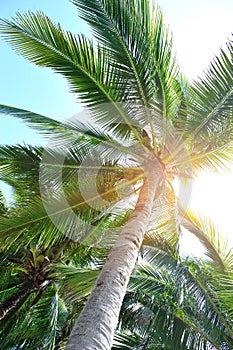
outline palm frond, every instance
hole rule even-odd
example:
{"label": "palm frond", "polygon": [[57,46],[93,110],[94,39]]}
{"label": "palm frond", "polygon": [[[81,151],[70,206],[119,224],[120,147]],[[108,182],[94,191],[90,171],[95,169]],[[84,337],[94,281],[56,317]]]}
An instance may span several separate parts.
{"label": "palm frond", "polygon": [[4,195],[2,191],[0,189],[0,215],[4,214],[7,210],[8,205],[7,200]]}
{"label": "palm frond", "polygon": [[206,249],[205,253],[214,263],[215,269],[224,272],[228,272],[232,271],[233,267],[232,254],[232,249],[230,249],[229,244],[227,238],[223,236],[220,232],[218,228],[211,221],[211,220],[202,216],[187,212],[183,219],[182,224],[186,229],[192,233],[199,239]]}
{"label": "palm frond", "polygon": [[142,337],[138,334],[135,332],[133,332],[129,334],[126,332],[117,332],[114,337],[114,340],[112,349],[115,350],[126,350],[141,349],[143,345],[144,341],[143,337]]}
{"label": "palm frond", "polygon": [[[79,214],[82,216],[68,214],[68,209],[63,207],[62,203],[55,201],[51,208],[52,212],[46,211],[40,199],[34,200],[33,205],[32,205],[19,209],[17,208],[11,211],[10,215],[6,217],[2,217],[0,221],[0,235],[1,247],[5,249],[17,250],[21,248],[15,244],[18,239],[23,245],[27,246],[36,239],[38,245],[41,246],[48,247],[55,244],[58,244],[66,239],[67,236],[71,237],[71,231],[73,234],[72,238],[76,240],[80,235],[84,238],[86,233],[92,225],[85,220],[85,215],[87,217],[92,216],[90,212]],[[51,214],[51,218],[58,219],[56,226],[50,219],[49,213]]]}
{"label": "palm frond", "polygon": [[178,244],[180,233],[180,224],[178,214],[178,202],[173,188],[169,181],[165,181],[161,186],[160,194],[154,203],[154,207],[152,211],[151,218],[147,233],[145,237],[144,244],[154,246],[175,255],[178,253]]}
{"label": "palm frond", "polygon": [[48,117],[43,115],[39,114],[26,110],[10,106],[0,104],[0,114],[6,115],[18,118],[28,123],[28,126],[32,127],[36,130],[46,135],[46,134],[50,135],[54,132],[58,130],[61,132],[65,133],[67,131],[66,130],[63,124],[57,120]]}
{"label": "palm frond", "polygon": [[156,152],[156,133],[153,124],[153,115],[148,108],[152,106],[161,112],[162,118],[160,121],[165,129],[166,124],[165,120],[170,116],[178,106],[178,96],[179,84],[176,78],[178,71],[174,58],[172,56],[172,41],[169,37],[168,31],[164,25],[162,15],[159,9],[155,10],[152,4],[146,0],[140,1],[124,1],[96,0],[94,1],[72,0],[78,9],[82,18],[89,23],[97,40],[108,49],[114,59],[117,63],[119,70],[123,71],[127,79],[129,86],[129,93],[126,97],[126,101],[132,101],[135,105],[142,104],[145,108],[146,121],[150,126],[154,148]]}
{"label": "palm frond", "polygon": [[[221,142],[221,146],[216,146],[216,142],[214,140],[210,140],[208,146],[204,145],[204,153],[200,143],[200,149],[190,154],[190,161],[193,167],[194,171],[206,170],[219,172],[220,170],[229,171],[230,167],[233,162],[233,142],[227,143],[224,141]],[[218,142],[219,137],[220,138],[225,141],[225,133],[223,133],[214,139]]]}
{"label": "palm frond", "polygon": [[[220,133],[225,135],[225,141],[232,141],[232,129],[233,116],[232,112],[233,92],[233,82],[232,71],[233,67],[232,63],[233,47],[231,42],[228,42],[227,47],[227,51],[221,50],[220,55],[215,57],[209,68],[205,74],[204,78],[200,79],[193,84],[192,91],[190,91],[191,99],[191,105],[189,110],[190,118],[188,122],[188,130],[190,134],[189,139],[194,143],[199,140],[206,141],[206,146],[208,146],[209,138],[211,139],[214,135],[217,139]],[[197,152],[198,150],[198,142],[197,144]]]}
{"label": "palm frond", "polygon": [[[128,212],[122,214],[121,211],[113,210],[106,200],[103,202],[100,194],[96,195],[96,193],[92,194],[89,199],[83,199],[81,192],[74,191],[66,197],[58,196],[42,202],[40,198],[34,199],[34,201],[28,202],[24,206],[12,208],[9,215],[0,217],[0,237],[1,249],[18,251],[22,245],[15,245],[18,239],[23,246],[27,246],[34,242],[39,246],[46,248],[55,244],[59,244],[68,238],[76,242],[82,242],[89,246],[96,244],[100,246],[106,245],[107,248],[112,245],[119,231],[119,227],[128,216]],[[95,207],[88,206],[95,201]],[[102,194],[107,195],[112,191],[107,191]],[[105,210],[101,210],[104,204]],[[108,211],[106,205],[111,208]]]}
{"label": "palm frond", "polygon": [[60,288],[60,292],[64,299],[65,300],[72,303],[76,303],[82,300],[87,298],[94,286],[97,277],[100,271],[95,269],[90,269],[78,268],[72,265],[68,266],[64,264],[54,264],[50,276],[54,278],[59,282]]}
{"label": "palm frond", "polygon": [[11,322],[7,323],[7,328],[0,334],[2,347],[10,350],[13,344],[18,349],[23,346],[26,346],[30,350],[41,347],[47,346],[47,349],[52,349],[54,348],[58,315],[58,307],[56,291],[50,287],[46,294],[35,306],[30,308],[30,304],[33,300],[27,300],[25,304],[21,306],[21,310],[18,310],[18,315]]}
{"label": "palm frond", "polygon": [[32,199],[39,195],[39,169],[42,153],[42,147],[36,147],[24,145],[24,146],[17,145],[15,146],[0,146],[0,179],[11,186],[14,190],[14,199],[19,203]]}
{"label": "palm frond", "polygon": [[[99,47],[95,48],[92,42],[81,35],[76,37],[69,32],[63,31],[60,25],[53,24],[50,19],[41,12],[35,13],[29,12],[25,14],[18,14],[16,18],[12,21],[4,20],[1,21],[0,29],[5,39],[14,47],[17,52],[36,64],[36,65],[48,67],[65,76],[71,87],[71,91],[78,94],[79,98],[89,107],[96,107],[95,111],[98,111],[98,107],[102,104],[111,104],[111,109],[115,111],[115,118],[119,124],[119,119],[125,123],[124,132],[128,133],[130,129],[140,138],[136,130],[123,109],[115,102],[120,102],[124,100],[125,88],[125,79],[119,76],[120,70],[114,69],[114,65],[107,52]],[[102,110],[97,114],[102,118]]]}
{"label": "palm frond", "polygon": [[[83,122],[79,120],[83,118],[89,120],[93,113],[91,110],[85,110],[79,115],[73,117],[63,122],[26,110],[4,105],[0,105],[0,113],[24,120],[28,125],[30,127],[38,131],[49,138],[49,148],[64,149],[68,151],[69,147],[73,147],[76,144],[81,142],[79,153],[83,151],[84,148],[89,149],[89,147],[101,147],[101,153],[106,152],[109,154],[113,153],[116,158],[117,151],[118,151],[124,154],[129,154],[135,158],[141,160],[143,159],[138,150],[135,151],[132,144],[132,140],[123,145],[121,132],[118,132],[118,125],[121,129],[122,122],[119,116],[118,110],[116,114],[116,112],[111,104],[105,104],[98,108],[98,116],[104,120],[105,126],[107,125],[107,131],[113,127],[112,123],[115,122],[115,130],[114,134],[117,138],[112,137],[109,133],[93,125],[87,121]],[[134,121],[130,119],[123,123],[123,129],[127,131],[131,130],[140,121]],[[146,154],[147,149],[143,147],[143,144],[139,142],[141,150]],[[117,103],[116,105],[118,109],[123,108],[122,105]],[[123,118],[130,118],[130,116],[126,117],[127,112]],[[136,139],[140,139],[139,135]]]}
{"label": "palm frond", "polygon": [[94,103],[92,100],[95,94],[95,103],[100,103],[111,102],[110,95],[105,91],[103,82],[107,79],[110,79],[111,73],[105,75],[108,59],[103,53],[99,57],[95,54],[93,45],[82,36],[74,36],[69,32],[64,32],[60,26],[52,23],[48,17],[41,12],[35,13],[29,12],[24,14],[18,14],[16,18],[12,21],[4,20],[1,21],[1,30],[5,39],[13,46],[16,51],[39,66],[45,66],[53,68],[56,71],[65,75],[70,81],[73,92],[79,93],[83,98],[86,103]]}
{"label": "palm frond", "polygon": [[[147,70],[149,62],[148,55],[142,55],[142,48],[146,54],[149,49],[147,40],[150,34],[149,7],[148,2],[144,1],[140,3],[135,3],[115,1],[114,2],[97,0],[91,1],[74,0],[72,1],[77,8],[81,17],[90,24],[97,39],[105,47],[109,48],[119,67],[127,72],[127,77],[131,82],[131,87],[135,90],[130,92],[133,98],[136,92],[144,101],[144,105],[147,106],[146,87],[142,79],[143,73]],[[139,55],[143,62],[139,61]],[[140,68],[144,70],[140,73]],[[131,35],[135,36],[130,39]],[[147,45],[143,45],[146,41]]]}

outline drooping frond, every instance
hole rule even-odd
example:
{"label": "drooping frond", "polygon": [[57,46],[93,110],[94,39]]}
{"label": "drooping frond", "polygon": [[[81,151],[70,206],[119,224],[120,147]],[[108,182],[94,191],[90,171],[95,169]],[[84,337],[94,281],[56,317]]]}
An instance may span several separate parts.
{"label": "drooping frond", "polygon": [[164,251],[176,256],[178,253],[178,244],[180,236],[180,220],[178,216],[178,204],[176,196],[174,190],[169,182],[165,181],[161,186],[160,195],[155,202],[153,210],[151,216],[151,220],[145,237],[144,244],[147,245],[151,245]]}
{"label": "drooping frond", "polygon": [[[139,140],[138,145],[138,150],[135,150],[132,146],[132,140],[126,141],[125,145],[122,144],[122,137],[121,130],[125,130],[127,134],[131,129],[136,130],[136,126],[140,125],[140,120],[138,120],[138,115],[136,121],[131,120],[129,115],[125,114],[126,121],[122,123],[122,120],[112,104],[106,104],[99,106],[97,112],[100,118],[102,118],[105,124],[105,131],[97,126],[91,125],[90,118],[94,116],[91,110],[86,110],[79,114],[63,122],[26,110],[4,105],[0,105],[0,113],[21,119],[26,122],[28,126],[39,132],[44,136],[49,136],[49,147],[53,147],[67,149],[74,146],[80,137],[84,137],[78,142],[82,141],[81,145],[82,149],[101,145],[102,147],[102,151],[108,149],[108,153],[116,151],[122,152],[125,154],[129,154],[134,157],[141,159],[140,153],[148,151],[141,142],[139,135],[135,140]],[[108,133],[109,127],[115,129],[113,136]],[[117,103],[115,105],[117,109],[123,108],[121,104]],[[139,154],[139,148],[141,151]]]}
{"label": "drooping frond", "polygon": [[41,159],[42,147],[34,147],[25,145],[23,146],[18,145],[16,146],[0,146],[0,179],[11,186],[14,190],[14,198],[20,203],[33,199],[39,195],[39,167]]}
{"label": "drooping frond", "polygon": [[[225,134],[220,133],[218,137],[215,137],[216,143],[210,141],[208,145],[204,145],[204,149],[201,149],[191,155],[190,156],[190,161],[192,165],[194,170],[198,171],[202,170],[206,171],[214,171],[219,172],[217,171],[224,170],[229,171],[231,164],[233,164],[233,143],[232,141],[228,143],[223,143],[225,138]],[[219,138],[222,138],[223,142],[222,142],[221,146],[215,146]]]}
{"label": "drooping frond", "polygon": [[[114,188],[105,190],[102,194],[95,191],[91,193],[89,187],[89,193],[85,192],[85,194],[90,196],[89,198],[83,197],[79,189],[76,186],[64,192],[63,196],[55,195],[53,197],[42,200],[38,198],[19,207],[13,207],[7,216],[2,216],[0,220],[0,242],[2,249],[14,251],[18,251],[22,245],[27,246],[36,241],[38,246],[48,247],[63,242],[68,238],[76,242],[81,242],[85,245],[90,247],[94,245],[107,248],[111,247],[115,240],[120,228],[128,217],[128,210],[114,210],[114,206],[116,199],[116,195],[112,196],[116,190]],[[15,245],[18,240],[22,243],[19,245]]]}
{"label": "drooping frond", "polygon": [[65,133],[67,131],[66,130],[63,124],[57,120],[50,118],[46,116],[42,115],[26,110],[6,105],[4,105],[0,104],[0,114],[12,116],[20,119],[24,121],[28,124],[28,126],[32,127],[36,130],[43,133],[44,135],[49,134],[50,136],[53,132],[57,131]]}
{"label": "drooping frond", "polygon": [[230,272],[233,270],[232,249],[230,249],[229,244],[227,238],[220,233],[218,228],[212,223],[210,219],[200,216],[194,214],[190,212],[187,212],[182,221],[182,225],[189,231],[195,235],[201,242],[205,248],[205,253],[214,263],[215,269],[224,272]]}
{"label": "drooping frond", "polygon": [[21,247],[15,243],[19,240],[25,247],[35,240],[37,241],[38,246],[48,247],[54,244],[58,244],[63,241],[68,237],[76,240],[86,235],[91,227],[90,217],[94,217],[91,210],[80,211],[80,214],[71,212],[58,201],[54,201],[50,212],[45,210],[43,203],[36,199],[33,204],[20,209],[11,210],[11,214],[6,217],[1,217],[0,224],[0,237],[1,247],[7,250],[8,249],[17,251]]}
{"label": "drooping frond", "polygon": [[73,266],[68,266],[64,264],[56,264],[52,267],[51,276],[59,281],[60,288],[60,292],[64,300],[71,303],[75,303],[82,302],[82,300],[85,300],[92,290],[97,277],[100,271],[96,269],[92,269],[77,268]]}
{"label": "drooping frond", "polygon": [[54,349],[55,340],[57,328],[59,327],[59,319],[60,317],[58,307],[58,296],[54,289],[50,288],[42,299],[34,306],[30,307],[34,296],[30,297],[21,304],[20,309],[16,310],[17,317],[9,318],[8,321],[4,324],[0,333],[1,344],[4,349],[13,349],[13,345],[18,348],[25,346],[30,350],[41,347],[45,345],[51,350]]}
{"label": "drooping frond", "polygon": [[228,42],[226,50],[221,49],[220,55],[215,57],[204,76],[195,82],[194,82],[190,92],[189,119],[187,122],[187,131],[190,133],[188,137],[197,151],[205,145],[214,146],[213,149],[221,146],[227,142],[232,141],[232,134],[233,112],[232,108],[233,96],[233,77],[232,72],[233,66],[232,62],[233,56],[233,46],[231,42]]}

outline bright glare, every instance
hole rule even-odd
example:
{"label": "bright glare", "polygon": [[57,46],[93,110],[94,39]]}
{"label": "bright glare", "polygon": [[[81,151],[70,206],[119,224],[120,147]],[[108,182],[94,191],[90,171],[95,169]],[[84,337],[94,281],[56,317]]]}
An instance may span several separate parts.
{"label": "bright glare", "polygon": [[[230,246],[233,247],[233,175],[233,171],[218,174],[216,173],[202,172],[194,182],[192,190],[192,196],[190,204],[190,209],[201,214],[202,213],[213,221],[218,227],[223,235],[227,237]],[[183,252],[190,254],[199,255],[198,252],[200,252],[201,246],[200,244],[194,236],[185,232],[181,247]]]}
{"label": "bright glare", "polygon": [[203,212],[207,215],[212,218],[215,223],[218,224],[223,233],[228,235],[230,240],[233,246],[233,223],[232,219],[233,211],[232,212],[233,204],[233,172],[228,172],[219,174],[215,173],[207,172],[201,174],[195,182],[194,185],[191,203],[191,207],[198,211]]}
{"label": "bright glare", "polygon": [[[233,247],[233,210],[232,212],[233,204],[233,168],[231,171],[219,174],[211,172],[202,172],[194,182],[192,186],[192,196],[189,205],[189,209],[195,213],[199,214],[208,218],[215,224],[221,233],[222,237],[227,239],[229,248]],[[180,251],[182,255],[189,255],[200,256],[204,253],[203,246],[196,237],[185,229],[182,227],[182,234],[180,244]],[[175,182],[175,188],[177,185]]]}

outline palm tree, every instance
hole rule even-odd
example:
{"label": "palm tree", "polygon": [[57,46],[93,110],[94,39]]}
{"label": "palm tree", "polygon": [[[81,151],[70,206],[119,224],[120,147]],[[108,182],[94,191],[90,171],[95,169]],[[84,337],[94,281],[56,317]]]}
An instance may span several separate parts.
{"label": "palm tree", "polygon": [[[60,25],[53,24],[49,18],[42,13],[18,14],[15,19],[1,21],[1,30],[6,40],[21,54],[39,66],[49,67],[67,78],[72,92],[76,94],[89,110],[96,126],[74,120],[62,123],[28,111],[1,105],[0,112],[24,119],[41,131],[56,135],[57,147],[63,148],[76,163],[76,168],[68,176],[68,184],[65,189],[70,206],[82,220],[83,207],[94,206],[95,215],[102,212],[106,215],[117,212],[114,206],[122,197],[117,189],[125,187],[125,181],[136,187],[127,192],[127,200],[123,201],[124,205],[134,209],[115,241],[90,296],[74,328],[66,349],[110,349],[120,310],[130,275],[133,269],[146,231],[152,226],[158,229],[166,228],[165,233],[173,236],[173,246],[177,248],[182,216],[177,210],[177,200],[172,185],[174,175],[185,180],[190,177],[190,163],[194,169],[223,167],[225,161],[232,160],[232,42],[228,43],[226,51],[221,50],[220,55],[215,58],[203,78],[190,85],[182,76],[172,52],[172,40],[164,25],[161,12],[153,7],[149,0],[72,0],[81,16],[91,27],[95,41],[63,31]],[[45,211],[41,203],[36,202],[20,212],[20,218],[3,218],[1,228],[2,242],[12,232],[16,240],[28,225],[37,231],[43,242],[57,241],[67,229],[72,237],[89,245],[101,236],[101,230],[79,228],[81,220],[74,224],[72,216],[64,216],[65,209],[58,205],[62,185],[50,177],[50,186],[45,180],[45,194],[53,192],[52,212]],[[88,187],[83,180],[75,185],[75,172],[87,158],[94,162],[96,154],[102,154],[98,161],[98,166],[104,173],[103,180],[110,177],[110,181],[99,181],[97,187],[110,206],[106,209],[106,202],[96,204],[96,195],[88,192],[88,201],[80,197],[81,187]],[[85,168],[91,184],[93,169],[97,169],[96,162]],[[70,191],[74,194],[76,188],[79,199],[71,199]],[[56,159],[54,149],[46,152]],[[57,231],[48,218],[57,222]],[[163,215],[167,204],[170,210]],[[70,167],[65,162],[65,170]]]}
{"label": "palm tree", "polygon": [[[1,317],[0,324],[0,336],[2,348],[8,350],[17,348],[40,349],[60,349],[62,344],[66,342],[74,323],[82,308],[90,289],[92,288],[101,265],[101,260],[97,263],[97,255],[86,251],[81,247],[74,243],[66,240],[65,244],[47,249],[39,250],[33,247],[20,248],[11,249],[1,253],[1,281],[0,313]],[[90,267],[90,262],[92,265],[92,270]]]}

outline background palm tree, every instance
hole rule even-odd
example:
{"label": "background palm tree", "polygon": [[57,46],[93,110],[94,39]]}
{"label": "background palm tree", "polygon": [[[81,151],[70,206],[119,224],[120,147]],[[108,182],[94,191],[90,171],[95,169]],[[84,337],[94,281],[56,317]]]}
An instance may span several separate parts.
{"label": "background palm tree", "polygon": [[[66,242],[66,256],[64,253],[64,245],[60,247],[55,247],[39,252],[32,248],[28,251],[25,247],[23,254],[21,249],[14,253],[14,256],[28,256],[25,264],[17,258],[12,258],[13,252],[2,253],[1,270],[1,302],[0,306],[1,322],[0,338],[3,349],[27,348],[30,349],[60,349],[66,342],[74,323],[80,312],[99,272],[101,261],[93,257],[90,252],[85,254],[84,249],[74,247],[74,243]],[[92,263],[92,269],[87,265]],[[96,260],[95,269],[94,264]]]}
{"label": "background palm tree", "polygon": [[[107,260],[68,344],[67,349],[90,348],[109,349],[130,274],[134,266],[145,232],[152,226],[158,230],[163,228],[166,235],[173,236],[173,248],[177,248],[181,223],[177,210],[177,201],[171,182],[173,175],[186,178],[190,177],[190,162],[195,169],[206,168],[214,170],[232,158],[232,44],[228,42],[228,51],[222,51],[211,65],[204,78],[190,85],[183,79],[172,53],[172,41],[163,23],[161,12],[155,10],[149,1],[97,0],[73,0],[74,4],[93,30],[95,42],[62,30],[59,25],[55,25],[42,13],[19,14],[13,21],[2,20],[1,29],[5,37],[19,53],[38,65],[50,67],[68,79],[71,89],[90,110],[93,119],[99,128],[72,121],[63,123],[12,107],[1,106],[1,112],[22,118],[41,131],[56,134],[59,147],[69,142],[72,134],[72,150],[69,155],[76,165],[66,178],[66,192],[71,207],[82,220],[87,208],[84,199],[71,197],[74,192],[80,194],[80,182],[74,186],[74,170],[78,170],[85,157],[94,160],[93,154],[102,154],[101,168],[104,172],[103,180],[110,177],[111,181],[99,181],[97,188],[110,204],[107,209],[100,206],[95,208],[94,216],[99,212],[104,216],[116,214],[115,203],[123,199],[117,193],[112,197],[112,193],[123,186],[121,180],[128,180],[140,190],[137,203],[132,199],[135,209],[112,248]],[[88,223],[96,222],[92,213],[81,228],[68,217],[63,216],[55,203],[59,202],[61,186],[54,179],[46,189],[50,195],[55,188],[52,217],[60,217],[59,231],[51,222],[39,199],[18,212],[18,218],[10,216],[2,219],[1,236],[6,246],[12,238],[19,238],[29,224],[33,237],[40,237],[40,243],[53,245],[64,237],[62,231],[69,227],[77,239],[87,245],[96,241],[96,237],[104,242],[101,230],[89,229]],[[57,150],[49,150],[55,160]],[[97,199],[90,195],[88,204]],[[164,217],[166,205],[170,208]]]}
{"label": "background palm tree", "polygon": [[[108,249],[99,249],[83,246],[65,237],[54,245],[47,246],[48,241],[41,241],[41,236],[32,231],[33,227],[28,226],[18,237],[16,245],[14,235],[9,234],[6,245],[1,240],[0,269],[1,276],[0,299],[0,338],[2,348],[10,350],[23,348],[32,349],[63,349],[74,323],[81,311],[103,264],[103,260],[107,253]],[[19,212],[19,203],[13,205],[8,210],[8,220]],[[27,185],[24,190],[27,191]]]}

